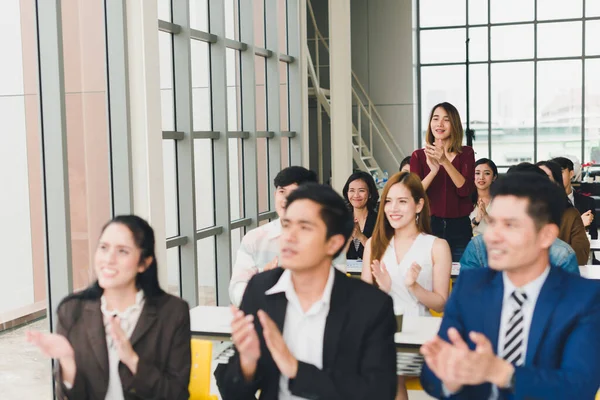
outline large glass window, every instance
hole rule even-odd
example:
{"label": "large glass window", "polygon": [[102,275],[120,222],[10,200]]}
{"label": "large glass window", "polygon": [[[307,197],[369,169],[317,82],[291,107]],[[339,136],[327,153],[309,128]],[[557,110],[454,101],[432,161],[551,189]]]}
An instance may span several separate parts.
{"label": "large glass window", "polygon": [[[600,51],[596,38],[600,33],[600,21],[591,18],[600,15],[599,1],[577,0],[567,2],[559,0],[475,0],[443,2],[419,0],[420,17],[418,24],[419,43],[418,60],[420,75],[420,138],[422,143],[431,106],[439,101],[448,101],[458,108],[465,128],[475,132],[473,144],[477,158],[490,156],[501,167],[524,161],[538,161],[562,155],[573,156],[583,162],[600,160],[596,135],[600,126],[594,107],[595,97],[597,57]],[[464,31],[468,40],[461,41]]]}

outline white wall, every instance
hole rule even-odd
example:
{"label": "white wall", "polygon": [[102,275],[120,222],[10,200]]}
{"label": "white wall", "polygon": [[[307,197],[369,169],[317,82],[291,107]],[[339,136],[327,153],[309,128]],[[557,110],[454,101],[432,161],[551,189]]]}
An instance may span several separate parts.
{"label": "white wall", "polygon": [[0,52],[3,56],[2,69],[0,76],[0,121],[2,121],[2,146],[0,146],[0,181],[2,188],[0,199],[0,252],[2,259],[0,266],[0,314],[33,303],[34,297],[29,189],[26,138],[25,111],[25,101],[23,79],[23,66],[19,0],[3,0],[0,16]]}

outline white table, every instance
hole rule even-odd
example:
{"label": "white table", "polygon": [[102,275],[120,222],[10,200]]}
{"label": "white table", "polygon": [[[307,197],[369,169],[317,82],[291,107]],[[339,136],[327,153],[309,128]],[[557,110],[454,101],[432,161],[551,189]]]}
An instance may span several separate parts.
{"label": "white table", "polygon": [[582,276],[589,279],[600,279],[600,265],[585,265],[579,267],[581,276]]}
{"label": "white table", "polygon": [[591,251],[600,251],[600,239],[594,239],[596,240],[590,239],[590,247]]}

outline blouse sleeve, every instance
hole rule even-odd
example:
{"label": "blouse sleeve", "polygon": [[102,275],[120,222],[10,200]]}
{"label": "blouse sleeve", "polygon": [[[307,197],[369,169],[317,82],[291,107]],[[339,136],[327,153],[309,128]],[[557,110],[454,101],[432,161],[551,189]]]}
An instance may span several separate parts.
{"label": "blouse sleeve", "polygon": [[413,173],[417,174],[420,178],[422,181],[424,178],[424,173],[422,164],[420,159],[419,158],[418,150],[416,150],[412,153],[410,161],[410,169],[411,173]]}
{"label": "blouse sleeve", "polygon": [[459,171],[465,179],[465,183],[459,188],[457,188],[457,193],[459,197],[466,197],[470,196],[473,190],[474,186],[474,163],[475,165],[474,153],[471,147],[465,146],[463,148],[463,152],[460,156],[460,162]]}

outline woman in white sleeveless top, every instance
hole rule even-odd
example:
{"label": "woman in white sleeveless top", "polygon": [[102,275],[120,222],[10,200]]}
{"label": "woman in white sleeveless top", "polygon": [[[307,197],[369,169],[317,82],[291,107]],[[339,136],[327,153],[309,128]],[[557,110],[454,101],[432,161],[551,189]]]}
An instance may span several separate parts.
{"label": "woman in white sleeveless top", "polygon": [[[448,296],[452,257],[448,243],[444,240],[431,235],[429,203],[420,179],[416,174],[401,172],[391,177],[384,188],[378,216],[373,235],[365,245],[363,268],[361,278],[371,284],[374,278],[379,287],[393,298],[396,314],[415,316],[429,316],[429,309],[442,313]],[[403,377],[399,376],[397,400],[408,398]]]}

